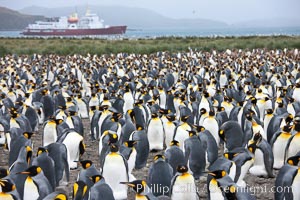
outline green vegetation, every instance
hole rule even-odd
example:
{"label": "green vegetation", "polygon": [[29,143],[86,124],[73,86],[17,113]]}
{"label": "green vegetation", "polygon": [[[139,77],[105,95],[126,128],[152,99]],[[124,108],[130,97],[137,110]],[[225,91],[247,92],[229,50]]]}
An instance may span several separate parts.
{"label": "green vegetation", "polygon": [[207,38],[187,37],[183,38],[179,37],[164,37],[153,39],[139,39],[133,40],[129,39],[117,40],[95,39],[86,38],[80,39],[64,38],[66,39],[50,38],[46,39],[40,38],[0,38],[0,56],[7,54],[19,54],[17,55],[28,54],[30,55],[34,53],[45,54],[56,53],[61,55],[78,54],[104,54],[124,52],[129,53],[133,53],[148,54],[160,51],[167,51],[172,52],[185,51],[190,47],[194,49],[209,51],[213,49],[220,51],[228,49],[248,49],[261,48],[272,49],[295,48],[300,48],[300,36],[252,36],[250,37],[227,37]]}

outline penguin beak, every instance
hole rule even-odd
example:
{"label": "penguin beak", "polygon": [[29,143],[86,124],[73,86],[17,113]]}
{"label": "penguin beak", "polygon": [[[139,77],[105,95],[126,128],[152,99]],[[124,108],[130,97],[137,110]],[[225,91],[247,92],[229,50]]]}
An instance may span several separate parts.
{"label": "penguin beak", "polygon": [[213,176],[215,176],[217,175],[211,172],[207,173]]}
{"label": "penguin beak", "polygon": [[133,188],[134,186],[135,188],[135,185],[129,182],[120,182],[120,184],[124,184],[128,185],[128,186]]}
{"label": "penguin beak", "polygon": [[17,174],[26,174],[26,175],[30,174],[30,172],[24,171],[20,172],[15,173]]}

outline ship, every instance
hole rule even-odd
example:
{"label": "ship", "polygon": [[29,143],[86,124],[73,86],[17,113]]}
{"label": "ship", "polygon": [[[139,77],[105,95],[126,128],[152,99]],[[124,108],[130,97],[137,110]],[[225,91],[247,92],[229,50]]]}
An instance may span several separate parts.
{"label": "ship", "polygon": [[37,21],[33,24],[29,24],[20,34],[31,36],[84,36],[119,35],[125,34],[127,27],[126,25],[116,26],[110,26],[104,24],[104,20],[100,18],[97,14],[91,13],[87,10],[86,14],[79,18],[77,14],[78,13],[74,13],[68,17],[66,16],[55,18],[50,18],[45,21]]}

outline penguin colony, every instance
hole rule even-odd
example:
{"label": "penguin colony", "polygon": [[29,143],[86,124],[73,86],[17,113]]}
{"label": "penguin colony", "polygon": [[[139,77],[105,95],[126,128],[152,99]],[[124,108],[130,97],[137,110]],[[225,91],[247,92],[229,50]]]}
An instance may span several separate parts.
{"label": "penguin colony", "polygon": [[[267,178],[275,178],[275,187],[282,189],[273,191],[275,199],[300,199],[300,70],[298,49],[269,51],[258,49],[252,51],[230,50],[223,52],[200,52],[189,49],[189,52],[173,54],[164,52],[148,55],[129,54],[72,56],[44,55],[22,56],[8,55],[0,59],[0,135],[1,151],[7,151],[8,159],[5,166],[0,166],[0,199],[47,199],[66,200],[72,195],[72,199],[127,199],[128,190],[135,191],[135,199],[170,199],[174,200],[199,199],[200,192],[207,192],[207,199],[256,199],[255,194],[251,194],[245,190],[249,186],[244,179],[246,175]],[[94,159],[84,159],[86,144],[92,141],[96,144],[91,150],[98,153],[100,163],[95,163]],[[132,172],[150,167],[144,179],[136,179]],[[206,191],[198,191],[196,184],[201,178],[206,180]],[[79,168],[76,182],[70,182],[70,171]],[[41,146],[36,147],[33,137],[38,134],[42,137]],[[72,191],[62,191],[58,189],[72,183]],[[150,153],[156,152],[149,163]],[[83,121],[88,122],[89,128],[85,127]],[[290,190],[282,190],[284,186]]]}

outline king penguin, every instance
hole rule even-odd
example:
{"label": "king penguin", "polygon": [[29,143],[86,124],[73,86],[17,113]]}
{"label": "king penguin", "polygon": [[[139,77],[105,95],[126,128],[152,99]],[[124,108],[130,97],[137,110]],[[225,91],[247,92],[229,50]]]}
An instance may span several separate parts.
{"label": "king penguin", "polygon": [[206,162],[205,150],[197,134],[194,130],[190,130],[192,131],[189,131],[189,138],[184,141],[184,147],[185,161],[190,169],[195,179],[198,180],[205,170]]}
{"label": "king penguin", "polygon": [[54,143],[50,144],[44,148],[47,149],[48,153],[48,156],[52,158],[55,164],[55,175],[56,185],[65,185],[69,182],[69,178],[70,170],[69,172],[68,154],[66,146],[64,144],[55,142],[57,143]]}
{"label": "king penguin", "polygon": [[189,116],[182,116],[181,119],[182,123],[177,126],[175,130],[173,140],[174,140],[178,141],[181,146],[180,147],[184,152],[184,142],[188,137],[189,139],[189,132],[187,132],[192,130],[192,126],[187,122],[187,118],[188,120]]}
{"label": "king penguin", "polygon": [[[288,158],[286,164],[280,169],[275,181],[275,188],[279,188],[275,190],[275,195],[274,193],[275,200],[294,199],[299,199],[300,197],[299,189],[300,185],[300,169],[298,166],[300,160],[300,156],[295,156]],[[280,187],[282,189],[278,190]]]}
{"label": "king penguin", "polygon": [[3,200],[15,200],[22,199],[20,198],[18,193],[14,193],[16,192],[16,187],[10,180],[4,179],[0,179],[0,199]]}
{"label": "king penguin", "polygon": [[173,170],[171,166],[165,161],[165,157],[159,154],[154,157],[154,162],[150,167],[148,173],[148,179],[147,181],[151,188],[152,188],[152,192],[154,196],[158,196],[165,195],[164,192],[164,188],[170,188],[171,181],[173,176]]}
{"label": "king penguin", "polygon": [[35,165],[41,167],[42,171],[43,171],[45,176],[48,180],[54,191],[57,185],[56,184],[55,164],[53,160],[49,155],[48,157],[48,150],[42,147],[39,147],[37,153],[37,157],[34,158],[32,164],[33,165]]}
{"label": "king penguin", "polygon": [[212,111],[209,111],[209,116],[203,120],[203,122],[202,126],[212,134],[215,139],[218,146],[219,146],[220,140],[220,138],[218,134],[219,132],[219,124],[217,120],[215,118],[215,114],[214,110],[210,110]]}
{"label": "king penguin", "polygon": [[83,200],[87,194],[86,191],[87,193],[87,185],[82,181],[76,181],[73,185],[72,199],[75,200]]}
{"label": "king penguin", "polygon": [[116,200],[121,199],[119,200],[128,198],[127,197],[127,185],[120,184],[120,182],[128,182],[129,180],[128,169],[128,165],[126,160],[123,156],[123,155],[119,153],[119,149],[116,145],[112,144],[110,147],[110,153],[107,154],[104,160],[101,175],[106,178],[105,179],[108,185],[112,188],[114,197]]}
{"label": "king penguin", "polygon": [[152,189],[149,188],[146,182],[147,181],[141,180],[134,180],[136,181],[128,182],[120,182],[120,184],[125,184],[131,188],[136,192],[135,199],[136,200],[158,200],[158,198],[157,198],[153,195],[151,191]]}
{"label": "king penguin", "polygon": [[293,135],[289,138],[285,151],[286,158],[296,155],[300,150],[300,116],[296,116],[294,120],[294,124],[293,126],[292,133]]}
{"label": "king penguin", "polygon": [[43,200],[68,200],[68,196],[64,193],[60,192],[53,192],[51,193],[44,198]]}
{"label": "king penguin", "polygon": [[148,138],[146,132],[142,126],[138,124],[136,126],[137,130],[135,131],[131,134],[129,139],[131,140],[138,141],[136,145],[135,146],[137,152],[135,164],[135,169],[140,169],[146,166],[147,161],[150,149],[149,148],[149,143]]}
{"label": "king penguin", "polygon": [[104,177],[103,177],[100,175],[95,175],[89,178],[94,182],[94,185],[90,188],[89,195],[89,200],[115,200],[114,195],[113,197],[113,192],[111,188],[105,181]]}
{"label": "king penguin", "polygon": [[274,157],[274,169],[279,169],[284,165],[285,161],[285,150],[289,140],[292,135],[291,132],[292,126],[287,125],[283,127],[282,130],[277,131],[273,136],[270,142],[270,146],[271,145]]}
{"label": "king penguin", "polygon": [[26,170],[18,173],[20,174],[24,174],[28,175],[25,181],[24,185],[23,200],[42,199],[52,192],[53,192],[53,190],[48,180],[45,176],[41,168],[37,166],[31,166]]}
{"label": "king penguin", "polygon": [[63,122],[63,120],[59,119],[55,119],[55,117],[51,117],[44,123],[43,130],[43,142],[43,146],[46,146],[52,143],[56,142],[59,135],[58,131],[57,126]]}
{"label": "king penguin", "polygon": [[185,162],[185,158],[183,152],[179,146],[180,146],[179,142],[175,140],[172,140],[169,146],[166,150],[164,154],[167,162],[170,164],[173,169],[173,175],[177,174],[176,173],[177,167],[179,165],[183,165]]}
{"label": "king penguin", "polygon": [[83,160],[79,162],[81,163],[82,168],[79,173],[77,179],[77,181],[83,181],[87,186],[87,190],[86,194],[84,198],[84,200],[87,200],[89,196],[89,190],[93,185],[94,182],[89,178],[98,175],[100,175],[100,173],[93,164],[94,163],[90,160]]}
{"label": "king penguin", "polygon": [[[199,199],[199,194],[198,194],[196,186],[194,177],[190,174],[188,172],[188,167],[185,165],[178,165],[177,167],[177,171],[176,175],[172,178],[170,189],[170,196],[172,200],[180,200],[184,199],[197,200]],[[187,189],[188,186],[188,190],[189,191],[185,192],[182,190],[183,188]]]}
{"label": "king penguin", "polygon": [[163,150],[164,148],[165,135],[164,130],[163,123],[160,118],[159,118],[157,113],[152,113],[152,117],[149,122],[147,128],[147,134],[150,147],[150,151],[155,150]]}

